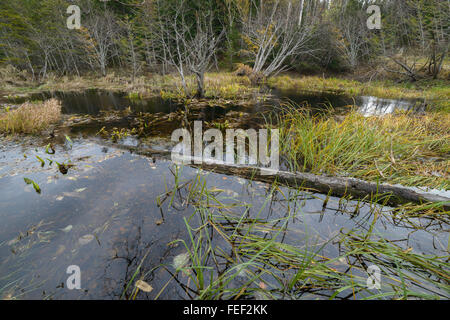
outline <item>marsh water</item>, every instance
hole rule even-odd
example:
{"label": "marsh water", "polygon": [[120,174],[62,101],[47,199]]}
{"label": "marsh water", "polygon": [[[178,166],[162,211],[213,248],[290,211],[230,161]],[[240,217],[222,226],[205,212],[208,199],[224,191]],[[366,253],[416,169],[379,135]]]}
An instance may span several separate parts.
{"label": "marsh water", "polygon": [[[267,229],[258,231],[261,237],[275,237],[269,230],[276,230],[284,220],[283,232],[276,235],[278,242],[319,251],[321,256],[330,258],[340,257],[343,249],[338,239],[345,231],[372,232],[418,254],[448,256],[449,234],[447,226],[425,219],[411,219],[406,223],[386,213],[391,209],[377,206],[378,214],[374,214],[374,205],[330,197],[324,202],[327,196],[281,187],[274,189],[272,185],[235,176],[205,171],[189,166],[179,167],[163,157],[144,157],[106,145],[98,133],[101,128],[125,128],[138,120],[136,113],[151,118],[176,119],[159,124],[143,139],[132,135],[120,138],[117,143],[138,145],[143,144],[162,149],[170,148],[170,131],[179,124],[177,116],[184,107],[158,99],[132,100],[124,94],[94,90],[82,93],[53,93],[62,103],[67,125],[60,131],[71,137],[54,144],[55,153],[50,155],[45,151],[48,141],[31,137],[20,139],[0,138],[0,297],[23,299],[110,299],[131,298],[134,280],[143,279],[153,287],[153,292],[139,292],[136,299],[191,299],[197,296],[187,289],[190,280],[182,273],[175,275],[174,258],[187,251],[180,240],[189,243],[190,239],[186,226],[187,221],[195,227],[199,227],[198,204],[189,201],[194,181],[203,181],[206,187],[221,203],[229,205],[233,210],[216,207],[213,212],[226,220],[228,215],[246,215],[261,222]],[[205,106],[194,111],[192,118],[206,121],[222,121],[231,115],[244,129],[259,121],[255,116],[270,108],[270,102],[236,107]],[[318,108],[331,104],[338,109],[355,103],[342,96],[315,96],[284,93],[285,97],[300,103],[306,101]],[[377,101],[362,96],[360,108],[368,112],[386,112],[396,107],[410,109],[412,105],[397,101]],[[67,268],[73,264],[81,269],[81,290],[71,290],[66,286]],[[298,298],[327,298],[334,293],[326,290],[305,290]],[[449,298],[449,293],[441,289],[424,285],[419,291]],[[58,171],[55,162],[72,164],[66,175]],[[228,260],[223,258],[216,265],[220,273],[230,267]],[[341,259],[334,267],[344,273],[349,271],[347,262]],[[226,242],[217,234],[211,241],[216,246],[226,248]],[[23,181],[30,178],[40,186],[41,194]],[[248,281],[244,276],[238,276],[230,284],[237,286]],[[343,290],[336,297],[347,298],[352,296],[352,290]],[[293,297],[277,291],[276,298],[285,299]],[[268,291],[277,285],[267,278]],[[364,280],[368,276],[360,270],[359,275]],[[44,167],[36,156],[46,160]]]}

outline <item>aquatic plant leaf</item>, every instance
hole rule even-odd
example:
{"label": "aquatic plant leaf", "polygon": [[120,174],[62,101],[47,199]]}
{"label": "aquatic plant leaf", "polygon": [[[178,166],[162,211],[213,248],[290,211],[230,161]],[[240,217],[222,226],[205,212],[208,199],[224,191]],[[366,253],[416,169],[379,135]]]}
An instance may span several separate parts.
{"label": "aquatic plant leaf", "polygon": [[149,293],[152,291],[153,291],[153,287],[144,281],[140,280],[138,280],[135,285],[136,287],[142,291]]}
{"label": "aquatic plant leaf", "polygon": [[[48,144],[46,147],[45,153],[46,152],[48,154],[55,154],[55,151],[52,145],[53,144]],[[49,151],[50,150],[52,151]]]}
{"label": "aquatic plant leaf", "polygon": [[73,167],[73,165],[71,164],[67,164],[63,163],[61,164],[55,161],[55,162],[57,165],[60,172],[64,175],[66,175],[68,172],[69,168]]}
{"label": "aquatic plant leaf", "polygon": [[24,178],[25,183],[28,185],[32,184],[32,185],[36,192],[40,194],[41,193],[41,189],[40,189],[39,185],[32,180],[28,178]]}
{"label": "aquatic plant leaf", "polygon": [[66,140],[71,144],[73,144],[73,143],[69,136],[65,135]]}
{"label": "aquatic plant leaf", "polygon": [[44,167],[45,165],[45,161],[40,157],[36,155],[36,157],[41,163],[41,167]]}

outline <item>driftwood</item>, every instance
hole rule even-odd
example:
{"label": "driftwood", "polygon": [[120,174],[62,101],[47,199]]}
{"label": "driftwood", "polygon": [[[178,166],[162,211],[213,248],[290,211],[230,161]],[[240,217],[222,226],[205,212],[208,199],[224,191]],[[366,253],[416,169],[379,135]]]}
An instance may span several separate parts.
{"label": "driftwood", "polygon": [[[307,189],[312,192],[328,194],[339,197],[348,196],[350,195],[357,199],[365,199],[373,201],[377,198],[383,201],[381,195],[390,195],[387,200],[387,204],[394,206],[410,203],[443,203],[444,210],[450,211],[450,198],[424,191],[419,191],[405,186],[373,183],[353,178],[321,176],[309,173],[278,171],[271,175],[265,175],[261,173],[261,169],[253,166],[226,164],[212,164],[204,163],[199,165],[195,164],[189,165],[195,167],[200,167],[206,170],[222,173],[235,175],[254,180],[266,182],[272,182],[276,181],[284,185],[291,187]],[[129,151],[136,154],[157,158],[170,159],[171,150],[159,150],[114,144],[107,143],[106,145],[115,148]]]}

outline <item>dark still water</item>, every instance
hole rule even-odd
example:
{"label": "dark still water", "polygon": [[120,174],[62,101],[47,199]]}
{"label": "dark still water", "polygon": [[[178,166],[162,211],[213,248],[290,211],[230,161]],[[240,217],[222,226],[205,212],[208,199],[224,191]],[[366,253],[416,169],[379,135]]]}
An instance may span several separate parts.
{"label": "dark still water", "polygon": [[[132,290],[137,279],[146,280],[154,289],[151,293],[139,292],[136,299],[193,299],[196,294],[185,289],[193,284],[181,271],[173,280],[175,272],[174,259],[187,251],[186,246],[175,240],[182,240],[190,246],[190,237],[186,226],[187,220],[194,229],[202,225],[200,214],[202,206],[193,202],[195,181],[200,182],[223,206],[210,207],[211,214],[220,215],[224,227],[233,215],[257,219],[258,227],[252,232],[262,237],[275,237],[270,230],[276,230],[284,218],[287,224],[285,232],[277,236],[277,242],[319,252],[320,256],[338,257],[342,254],[340,244],[332,241],[345,230],[367,231],[373,223],[376,231],[405,249],[412,248],[416,253],[446,255],[449,233],[441,226],[432,224],[418,231],[384,216],[375,217],[369,206],[362,206],[355,215],[355,203],[350,202],[344,211],[339,199],[331,198],[323,210],[324,195],[306,193],[282,187],[270,194],[272,186],[231,176],[201,171],[188,167],[176,167],[170,161],[137,156],[82,140],[75,140],[72,148],[57,147],[52,159],[59,162],[74,163],[67,175],[62,175],[54,166],[41,167],[35,156],[48,157],[42,148],[21,147],[2,141],[0,183],[0,297],[7,299],[109,299],[132,298]],[[67,268],[72,265],[80,266],[82,290],[69,290],[66,286]],[[217,265],[212,258],[205,261],[217,274],[233,266],[224,257],[217,257]],[[221,247],[232,258],[233,252],[219,232],[215,233],[211,230],[213,247]],[[332,294],[326,290],[305,294],[302,298],[323,298]],[[41,187],[41,194],[36,193],[32,186],[25,183],[23,178],[32,179]],[[350,272],[343,258],[335,267],[343,272]],[[418,290],[436,292],[443,296],[447,294],[439,289],[425,287]],[[238,281],[246,281],[244,276],[230,283],[230,287],[242,285]],[[352,269],[353,276],[359,275],[365,281],[366,273]],[[345,297],[352,292],[344,290],[338,297]],[[278,286],[272,279],[266,279],[270,286]],[[175,188],[177,193],[169,194]],[[273,293],[282,298],[281,293]]]}
{"label": "dark still water", "polygon": [[[304,91],[288,90],[282,90],[272,89],[273,96],[265,102],[254,103],[246,106],[227,106],[227,111],[244,111],[255,114],[273,109],[273,106],[278,104],[282,101],[287,102],[289,101],[301,105],[308,104],[311,108],[319,110],[332,107],[338,111],[346,111],[348,106],[357,106],[363,114],[372,115],[380,115],[394,112],[395,110],[416,111],[423,111],[424,104],[419,100],[412,99],[408,100],[385,99],[369,96],[350,97],[345,95],[326,93],[317,93]],[[130,97],[127,93],[118,91],[112,91],[96,89],[92,89],[79,92],[74,91],[64,92],[44,92],[31,95],[30,100],[39,100],[48,99],[54,97],[62,101],[63,112],[67,114],[80,114],[97,115],[102,111],[118,111],[123,110],[129,107],[135,112],[154,113],[170,113],[179,110],[182,106],[173,102],[157,97],[147,98],[143,99]],[[225,113],[224,108],[213,105],[210,105],[207,112],[211,113],[210,119],[214,119],[214,112],[218,116]],[[24,98],[20,98],[17,101],[13,99],[10,101],[18,103],[24,102]]]}
{"label": "dark still water", "polygon": [[[449,272],[448,263],[442,262],[448,256],[449,226],[438,220],[412,218],[403,220],[391,214],[391,208],[335,198],[253,181],[234,176],[204,171],[191,167],[178,167],[167,159],[138,156],[104,145],[119,129],[142,128],[143,135],[137,133],[121,136],[117,142],[138,146],[142,143],[155,149],[171,149],[167,137],[183,123],[201,120],[244,129],[253,128],[264,119],[264,112],[276,110],[279,100],[245,106],[199,106],[187,111],[181,106],[156,98],[144,100],[131,99],[124,93],[91,90],[81,93],[55,93],[36,96],[32,99],[55,97],[63,101],[64,125],[55,132],[55,155],[44,152],[47,143],[31,136],[13,140],[0,136],[0,299],[195,299],[205,293],[205,287],[194,280],[200,263],[204,269],[206,283],[236,269],[236,277],[227,284],[227,290],[241,288],[250,279],[242,266],[253,259],[258,245],[273,240],[272,244],[262,246],[268,249],[277,244],[283,254],[287,245],[295,247],[307,260],[311,257],[337,275],[365,288],[368,275],[365,270],[375,259],[386,268],[382,288],[377,293],[388,293],[402,281],[417,292],[439,298],[448,298],[448,286],[418,267],[383,254],[389,250],[436,257],[437,264],[428,269],[448,279]],[[265,271],[251,287],[253,291],[245,295],[245,299],[326,299],[335,294],[342,299],[367,297],[367,292],[345,289],[345,281],[336,283],[322,271],[312,272],[311,279],[322,278],[321,285],[308,285],[308,278],[297,288],[287,289],[296,269],[283,260],[274,262],[276,255],[261,256],[251,273]],[[284,92],[277,95],[300,104],[306,102],[315,110],[326,109],[330,104],[345,111],[347,106],[360,103],[363,113],[391,112],[398,106],[408,108],[409,104],[362,97],[357,101],[342,96]],[[71,290],[67,286],[67,267],[76,265],[81,270],[81,290]],[[180,272],[179,266],[191,249],[203,257],[201,262],[186,261],[188,271]],[[359,239],[379,239],[371,243],[371,255],[359,248]],[[135,291],[136,280],[144,281],[152,286],[151,292]],[[239,259],[231,239],[243,237]],[[69,171],[64,175],[57,167],[57,163],[66,165]],[[398,268],[407,270],[401,278],[397,273]],[[108,130],[108,135],[100,138],[102,129]],[[388,245],[384,250],[376,251],[382,245]]]}

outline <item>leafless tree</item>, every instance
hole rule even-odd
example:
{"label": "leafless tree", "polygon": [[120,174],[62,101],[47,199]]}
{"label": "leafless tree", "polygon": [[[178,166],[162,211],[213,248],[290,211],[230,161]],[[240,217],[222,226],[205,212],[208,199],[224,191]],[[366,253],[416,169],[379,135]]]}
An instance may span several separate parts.
{"label": "leafless tree", "polygon": [[174,17],[165,17],[160,15],[157,23],[156,32],[159,34],[153,38],[159,39],[160,44],[159,57],[163,62],[175,68],[180,76],[182,84],[185,94],[189,94],[186,81],[186,76],[191,73],[196,77],[197,87],[197,97],[203,97],[205,93],[204,84],[204,75],[210,69],[212,62],[217,50],[218,45],[224,34],[224,30],[218,35],[214,32],[213,23],[214,16],[212,10],[205,10],[201,12],[195,12],[195,21],[190,21],[186,18],[187,13],[184,0],[180,0]]}
{"label": "leafless tree", "polygon": [[257,2],[253,0],[251,1],[254,10],[249,10],[249,16],[243,16],[243,31],[244,39],[247,44],[247,49],[245,52],[252,58],[253,66],[253,74],[268,77],[286,69],[286,60],[302,53],[310,52],[306,45],[312,34],[312,24],[307,21],[303,17],[304,5],[304,1],[298,1],[295,3],[292,1],[283,1],[277,0],[273,3],[264,3],[264,1]]}
{"label": "leafless tree", "polygon": [[125,57],[128,66],[131,67],[132,74],[131,75],[131,82],[133,83],[141,67],[141,64],[138,59],[138,54],[139,48],[135,36],[135,32],[133,23],[127,15],[123,20],[119,22],[121,30],[121,40],[120,42],[124,51],[126,52]]}
{"label": "leafless tree", "polygon": [[365,24],[356,21],[361,19],[350,20],[346,19],[341,21],[339,25],[339,37],[336,42],[338,50],[342,55],[345,59],[348,64],[352,69],[356,68],[362,55],[363,50],[366,45]]}
{"label": "leafless tree", "polygon": [[102,76],[106,76],[106,69],[108,65],[108,62],[111,57],[113,47],[115,46],[116,36],[118,29],[117,23],[112,12],[106,10],[99,14],[94,14],[89,17],[86,22],[86,27],[81,29],[82,39],[85,45],[86,50],[90,53],[88,63],[91,64],[96,64],[100,69]]}
{"label": "leafless tree", "polygon": [[337,50],[344,59],[349,67],[353,70],[357,67],[362,57],[368,54],[368,33],[369,31],[366,24],[367,18],[365,7],[365,2],[361,1],[359,8],[349,7],[348,0],[343,0],[333,3],[334,7],[332,9],[332,19],[335,24],[336,37],[335,41]]}

